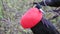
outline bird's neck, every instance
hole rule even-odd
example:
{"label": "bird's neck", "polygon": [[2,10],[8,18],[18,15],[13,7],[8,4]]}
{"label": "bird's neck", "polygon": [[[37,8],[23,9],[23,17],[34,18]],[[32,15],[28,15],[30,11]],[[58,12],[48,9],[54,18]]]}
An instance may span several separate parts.
{"label": "bird's neck", "polygon": [[31,29],[34,34],[41,34],[39,33],[43,34],[47,34],[47,32],[48,32],[46,27],[45,27],[41,21],[37,24],[37,25],[32,28]]}

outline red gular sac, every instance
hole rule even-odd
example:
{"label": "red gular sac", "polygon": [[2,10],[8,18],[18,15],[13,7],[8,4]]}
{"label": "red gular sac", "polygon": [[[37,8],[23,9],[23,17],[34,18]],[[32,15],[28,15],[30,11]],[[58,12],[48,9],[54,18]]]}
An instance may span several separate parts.
{"label": "red gular sac", "polygon": [[43,14],[42,13],[39,9],[35,8],[30,8],[23,16],[22,14],[21,23],[22,27],[25,28],[31,28],[35,26],[42,18]]}

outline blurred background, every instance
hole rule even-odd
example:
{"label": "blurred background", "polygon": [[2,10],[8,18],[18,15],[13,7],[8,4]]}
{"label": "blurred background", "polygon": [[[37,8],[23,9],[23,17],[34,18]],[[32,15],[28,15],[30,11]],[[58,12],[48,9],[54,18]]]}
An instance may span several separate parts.
{"label": "blurred background", "polygon": [[[33,2],[41,2],[43,0],[0,0],[0,34],[33,34],[31,30],[30,29],[26,29],[22,28],[21,24],[20,26],[20,21],[21,17],[27,10],[33,6]],[[43,16],[47,19],[50,20],[60,33],[60,14],[59,16],[60,12],[59,11],[55,12],[52,10],[56,10],[60,9],[60,7],[52,7],[46,6],[42,6],[42,8],[45,12],[46,14]]]}

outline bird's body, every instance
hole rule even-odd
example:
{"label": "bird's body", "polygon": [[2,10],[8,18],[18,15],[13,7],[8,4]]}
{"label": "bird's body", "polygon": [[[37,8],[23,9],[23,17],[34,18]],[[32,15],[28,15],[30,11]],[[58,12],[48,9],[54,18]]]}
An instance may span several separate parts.
{"label": "bird's body", "polygon": [[50,21],[43,18],[37,25],[30,29],[32,30],[34,34],[60,34],[57,30],[52,24]]}
{"label": "bird's body", "polygon": [[[34,34],[60,34],[57,29],[54,26],[50,21],[44,18],[43,18],[43,14],[41,10],[38,10],[41,9],[41,6],[40,5],[42,5],[45,6],[44,2],[43,1],[38,4],[36,4],[36,6],[34,8],[30,9],[22,16],[22,19],[21,19],[21,24],[24,28],[31,28],[32,31]],[[45,0],[46,3],[47,4],[47,6],[59,7],[60,6],[60,0],[50,0],[50,1]],[[39,5],[39,4],[41,4]]]}
{"label": "bird's body", "polygon": [[60,34],[50,21],[42,17],[43,15],[42,16],[43,13],[36,8],[32,8],[28,10],[22,17],[21,21],[21,25],[26,29],[27,28],[31,28],[32,32],[35,34]]}

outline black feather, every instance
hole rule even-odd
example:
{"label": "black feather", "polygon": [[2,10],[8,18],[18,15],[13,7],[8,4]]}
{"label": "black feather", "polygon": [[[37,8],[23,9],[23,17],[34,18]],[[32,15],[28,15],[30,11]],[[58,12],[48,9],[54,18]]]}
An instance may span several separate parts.
{"label": "black feather", "polygon": [[[44,1],[38,2],[40,5],[45,6],[45,4],[46,3],[47,6],[55,7],[59,7],[60,5],[60,0],[45,0],[45,2],[44,4]],[[33,4],[37,4],[35,1]]]}
{"label": "black feather", "polygon": [[32,30],[34,34],[59,34],[59,33],[55,27],[53,26],[51,22],[43,18],[37,25],[30,29]]}

